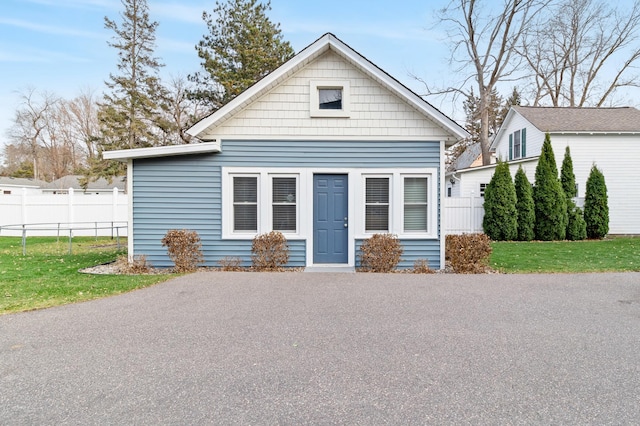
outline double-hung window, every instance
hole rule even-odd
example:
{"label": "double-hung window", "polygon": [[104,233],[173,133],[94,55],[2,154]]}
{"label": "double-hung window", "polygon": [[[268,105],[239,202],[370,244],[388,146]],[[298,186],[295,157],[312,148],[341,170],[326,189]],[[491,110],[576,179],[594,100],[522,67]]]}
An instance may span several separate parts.
{"label": "double-hung window", "polygon": [[404,203],[403,207],[404,211],[404,232],[428,232],[428,177],[404,177]]}
{"label": "double-hung window", "polygon": [[223,238],[251,238],[257,234],[268,232],[273,230],[282,232],[286,235],[298,234],[300,225],[299,212],[299,173],[273,173],[269,170],[251,171],[245,168],[231,168],[223,171],[223,207]]}
{"label": "double-hung window", "polygon": [[514,160],[526,157],[526,128],[524,128],[509,134],[509,160]]}
{"label": "double-hung window", "polygon": [[297,181],[296,177],[272,177],[272,226],[273,230],[284,232],[297,232]]}
{"label": "double-hung window", "polygon": [[233,176],[233,232],[257,232],[258,228],[258,176]]}
{"label": "double-hung window", "polygon": [[390,179],[387,177],[365,177],[365,232],[372,232],[389,231],[389,206],[390,190],[389,183]]}

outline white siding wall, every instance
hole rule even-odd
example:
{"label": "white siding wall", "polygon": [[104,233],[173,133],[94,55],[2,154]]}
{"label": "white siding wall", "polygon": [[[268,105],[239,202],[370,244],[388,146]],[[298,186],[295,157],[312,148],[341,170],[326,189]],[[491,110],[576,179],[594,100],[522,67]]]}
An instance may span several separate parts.
{"label": "white siding wall", "polygon": [[[493,175],[495,169],[495,165],[488,167],[483,167],[476,169],[472,169],[462,173],[457,173],[456,176],[460,178],[460,181],[455,184],[460,186],[460,191],[458,196],[465,197],[470,197],[472,194],[472,190],[474,196],[478,196],[479,194],[480,183],[489,183]],[[516,164],[510,164],[510,171],[512,179],[514,178],[520,164],[521,165],[531,184],[534,184],[535,170],[537,163],[537,159],[532,160],[526,160],[519,162]]]}
{"label": "white siding wall", "polygon": [[496,148],[496,157],[503,160],[508,160],[509,156],[509,135],[518,130],[520,130],[526,127],[526,157],[536,157],[540,155],[542,145],[544,141],[545,134],[537,129],[533,126],[519,114],[516,112],[506,126],[505,131],[501,133],[501,138],[498,142]]}
{"label": "white siding wall", "polygon": [[586,183],[591,168],[594,162],[604,175],[608,193],[610,216],[610,234],[640,234],[640,181],[638,177],[638,161],[640,157],[640,136],[624,135],[577,135],[550,135],[559,171],[564,155],[566,146],[570,147],[573,164],[579,191],[578,197],[585,197]]}
{"label": "white siding wall", "polygon": [[[327,52],[261,98],[215,129],[207,136],[221,138],[265,138],[300,137],[321,139],[352,138],[404,138],[436,140],[444,140],[448,138],[447,133],[397,97],[381,85],[368,77],[335,53]],[[310,80],[323,80],[350,81],[350,118],[310,118],[310,84]]]}

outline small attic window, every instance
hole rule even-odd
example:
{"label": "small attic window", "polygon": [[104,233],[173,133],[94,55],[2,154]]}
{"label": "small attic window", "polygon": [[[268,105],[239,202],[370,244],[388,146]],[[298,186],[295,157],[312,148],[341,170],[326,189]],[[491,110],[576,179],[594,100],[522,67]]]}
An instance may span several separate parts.
{"label": "small attic window", "polygon": [[311,117],[350,117],[349,104],[350,86],[348,81],[310,81],[310,113]]}
{"label": "small attic window", "polygon": [[342,110],[342,104],[343,92],[342,88],[319,88],[319,109],[324,110],[330,109],[331,110]]}

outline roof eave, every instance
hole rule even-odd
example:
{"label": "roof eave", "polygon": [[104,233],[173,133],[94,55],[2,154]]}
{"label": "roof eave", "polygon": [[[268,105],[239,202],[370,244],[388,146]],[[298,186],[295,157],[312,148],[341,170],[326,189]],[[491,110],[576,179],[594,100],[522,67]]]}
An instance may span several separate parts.
{"label": "roof eave", "polygon": [[221,146],[220,141],[192,144],[174,145],[155,147],[108,151],[103,152],[103,158],[106,159],[121,161],[126,161],[130,159],[151,158],[170,156],[185,155],[208,153],[217,153],[221,152]]}

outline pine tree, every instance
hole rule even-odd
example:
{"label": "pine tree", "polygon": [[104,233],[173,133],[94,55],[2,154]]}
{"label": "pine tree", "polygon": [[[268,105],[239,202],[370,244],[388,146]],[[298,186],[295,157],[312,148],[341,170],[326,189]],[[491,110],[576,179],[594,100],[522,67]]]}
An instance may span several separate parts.
{"label": "pine tree", "polygon": [[[121,20],[119,24],[105,16],[105,27],[113,31],[115,35],[109,45],[118,51],[118,75],[111,74],[105,83],[110,92],[105,94],[98,113],[102,137],[99,150],[127,149],[153,146],[158,143],[158,134],[166,131],[171,126],[163,117],[162,110],[165,105],[167,91],[161,84],[158,74],[162,64],[154,55],[155,41],[155,33],[158,23],[150,21],[148,8],[146,0],[121,0],[125,10],[120,13]],[[124,167],[98,158],[92,168],[95,175],[107,177],[123,173]]]}
{"label": "pine tree", "polygon": [[499,162],[495,169],[493,177],[485,190],[484,199],[484,207],[485,213],[483,221],[483,228],[485,233],[493,240],[516,240],[517,233],[516,194],[514,184],[511,177],[509,166],[506,162]]}
{"label": "pine tree", "polygon": [[586,238],[586,224],[584,220],[583,214],[581,209],[575,205],[573,198],[577,196],[575,177],[573,170],[573,165],[569,147],[567,145],[561,168],[560,178],[562,187],[566,198],[567,210],[567,217],[568,219],[566,233],[566,239],[571,240],[582,240]]}
{"label": "pine tree", "polygon": [[517,223],[517,240],[522,241],[531,241],[535,236],[534,230],[535,222],[535,211],[531,185],[521,165],[515,175],[514,181],[517,203],[516,201]]}
{"label": "pine tree", "polygon": [[216,1],[216,6],[212,14],[204,12],[203,17],[209,31],[197,45],[196,49],[201,60],[202,71],[189,76],[189,80],[196,84],[197,88],[190,93],[191,97],[209,105],[212,111],[216,110],[292,57],[295,53],[289,42],[284,41],[278,24],[274,24],[267,16],[267,12],[271,9],[270,2],[260,3],[256,0],[228,0],[223,3]]}
{"label": "pine tree", "polygon": [[575,179],[575,175],[573,171],[573,165],[569,146],[566,146],[565,153],[561,167],[561,173],[560,178],[562,185],[563,190],[568,201],[577,196],[576,184]]}
{"label": "pine tree", "polygon": [[547,133],[545,139],[535,172],[535,185],[533,191],[533,196],[535,208],[535,215],[536,219],[535,228],[536,239],[545,241],[562,240],[566,238],[566,229],[568,221],[566,199],[562,186],[558,178],[557,168],[549,134]]}
{"label": "pine tree", "polygon": [[609,214],[607,190],[604,176],[594,163],[587,179],[584,212],[584,217],[586,224],[586,229],[587,237],[591,239],[601,239],[605,237],[609,230]]}

